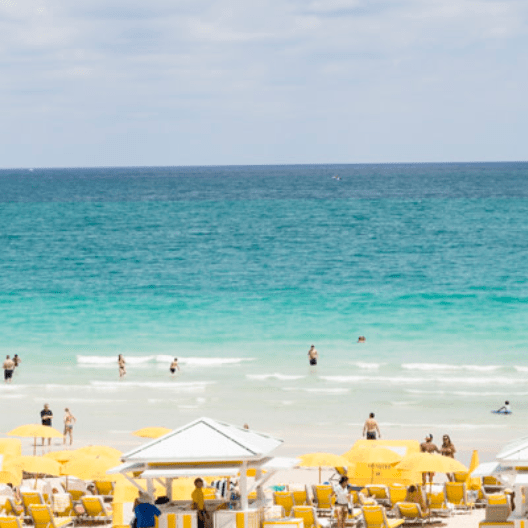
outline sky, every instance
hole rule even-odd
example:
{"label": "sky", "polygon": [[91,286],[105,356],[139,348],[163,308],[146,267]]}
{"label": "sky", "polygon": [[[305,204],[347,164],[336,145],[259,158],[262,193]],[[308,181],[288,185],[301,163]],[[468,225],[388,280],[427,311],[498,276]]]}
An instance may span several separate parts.
{"label": "sky", "polygon": [[528,2],[524,0],[153,0],[86,0],[0,0],[0,168],[29,167],[149,166],[490,161],[527,161],[528,85]]}

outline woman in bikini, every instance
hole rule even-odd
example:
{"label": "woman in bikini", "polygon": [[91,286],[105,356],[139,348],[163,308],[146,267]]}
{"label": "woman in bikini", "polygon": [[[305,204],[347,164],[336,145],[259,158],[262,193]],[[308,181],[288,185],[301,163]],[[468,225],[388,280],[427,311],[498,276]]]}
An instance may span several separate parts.
{"label": "woman in bikini", "polygon": [[119,354],[118,357],[119,377],[124,377],[126,374],[126,367],[125,369],[126,362],[122,354]]}
{"label": "woman in bikini", "polygon": [[66,439],[69,434],[70,441],[70,445],[72,445],[73,439],[73,425],[76,421],[76,419],[69,410],[69,408],[65,408],[64,423],[63,444],[66,444]]}

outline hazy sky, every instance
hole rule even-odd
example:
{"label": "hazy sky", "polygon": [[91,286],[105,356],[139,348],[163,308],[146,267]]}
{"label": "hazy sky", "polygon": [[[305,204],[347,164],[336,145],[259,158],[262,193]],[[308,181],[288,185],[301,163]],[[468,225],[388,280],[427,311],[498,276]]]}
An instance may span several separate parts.
{"label": "hazy sky", "polygon": [[0,167],[177,165],[527,160],[528,86],[528,0],[142,0],[0,0]]}

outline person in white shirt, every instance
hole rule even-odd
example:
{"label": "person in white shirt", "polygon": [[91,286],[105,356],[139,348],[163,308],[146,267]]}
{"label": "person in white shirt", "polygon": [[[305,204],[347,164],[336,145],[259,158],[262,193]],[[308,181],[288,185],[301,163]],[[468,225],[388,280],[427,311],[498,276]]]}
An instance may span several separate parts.
{"label": "person in white shirt", "polygon": [[345,522],[347,518],[350,498],[350,492],[348,488],[348,477],[342,476],[339,481],[339,484],[335,486],[332,494],[336,499],[335,503],[335,507],[337,519],[337,528],[345,528]]}

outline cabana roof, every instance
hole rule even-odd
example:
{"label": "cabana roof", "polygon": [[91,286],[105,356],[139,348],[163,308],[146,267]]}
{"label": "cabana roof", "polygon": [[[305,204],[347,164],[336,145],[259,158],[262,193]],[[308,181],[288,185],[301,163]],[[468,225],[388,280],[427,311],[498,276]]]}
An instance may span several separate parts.
{"label": "cabana roof", "polygon": [[506,445],[497,456],[497,458],[502,464],[514,465],[518,466],[528,462],[528,437],[523,437]]}
{"label": "cabana roof", "polygon": [[259,460],[282,444],[283,440],[242,428],[207,418],[200,418],[188,424],[125,454],[121,457],[124,462],[141,462],[147,464],[155,463],[170,464],[180,464],[189,462],[244,461]]}

